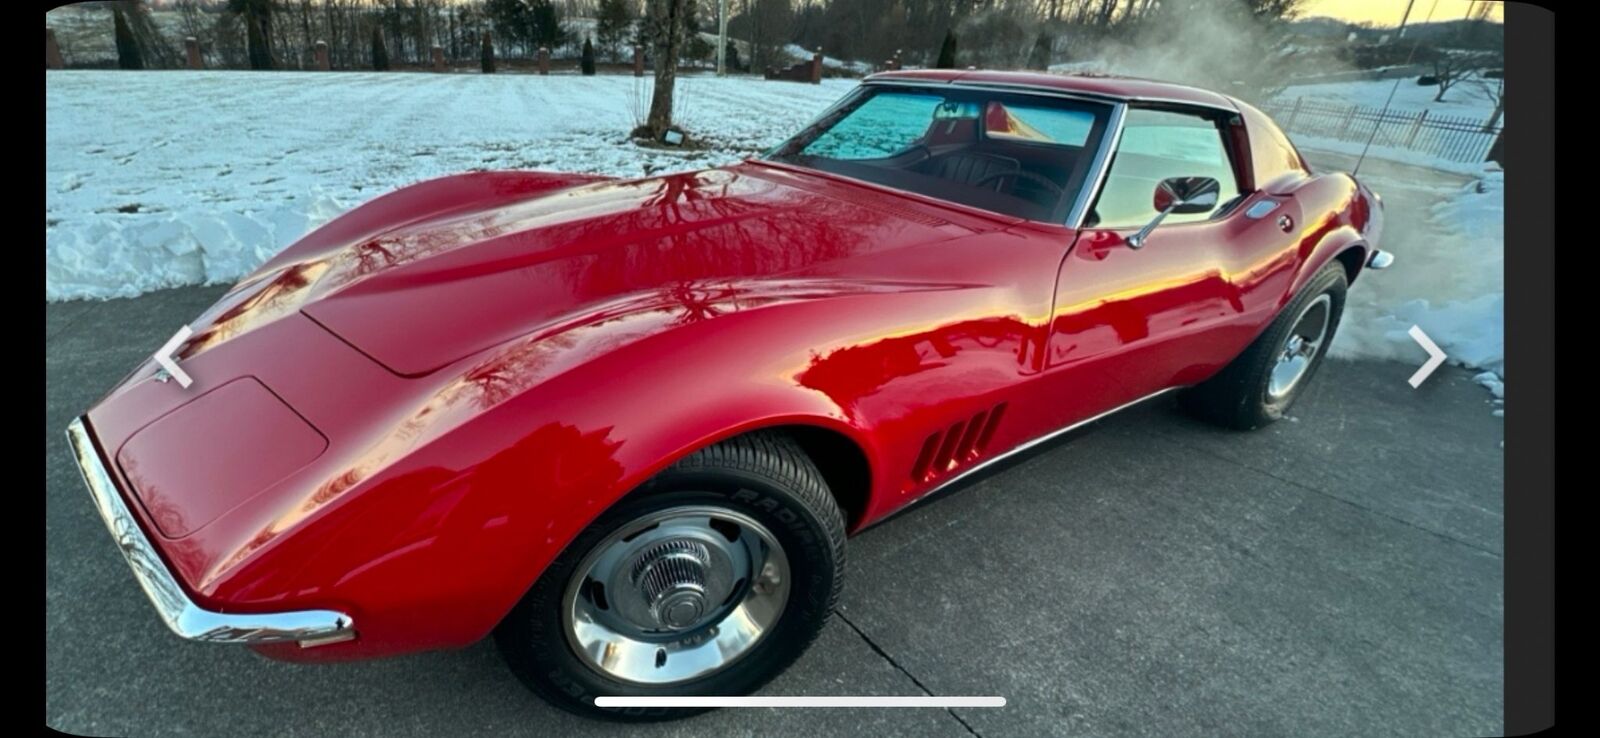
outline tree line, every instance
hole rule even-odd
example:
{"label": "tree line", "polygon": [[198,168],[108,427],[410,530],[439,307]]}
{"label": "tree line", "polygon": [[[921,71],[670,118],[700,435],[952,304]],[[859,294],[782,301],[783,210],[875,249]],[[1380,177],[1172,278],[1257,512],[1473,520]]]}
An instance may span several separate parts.
{"label": "tree line", "polygon": [[[144,68],[181,67],[183,37],[198,39],[210,66],[228,68],[312,68],[315,43],[327,42],[334,68],[368,68],[373,64],[371,38],[380,32],[391,63],[426,64],[435,45],[454,61],[477,58],[482,33],[492,32],[500,58],[533,58],[541,46],[571,57],[590,39],[603,60],[626,62],[629,46],[650,42],[652,6],[682,7],[686,32],[682,57],[689,62],[707,62],[715,50],[700,34],[716,32],[717,0],[164,0],[113,0],[81,5],[111,8],[138,49]],[[948,34],[960,36],[963,64],[1022,66],[1040,59],[1039,45],[1048,58],[1060,41],[1127,36],[1164,12],[1170,15],[1196,4],[1238,5],[1248,17],[1279,18],[1291,15],[1305,0],[879,0],[728,0],[729,26],[738,68],[755,71],[792,62],[791,45],[822,50],[831,57],[877,64],[898,54],[907,65],[933,66]],[[157,7],[177,13],[177,23],[155,24],[151,14]]]}
{"label": "tree line", "polygon": [[[876,67],[894,57],[903,65],[1042,69],[1054,63],[1112,59],[1120,70],[1221,87],[1255,98],[1270,93],[1296,49],[1287,27],[1309,0],[727,0],[731,41],[727,56],[731,70],[756,72],[794,62],[796,47]],[[628,63],[635,44],[655,53],[660,16],[682,24],[681,43],[674,55],[680,65],[709,66],[716,55],[709,36],[717,30],[717,0],[165,0],[158,6],[169,13],[160,25],[152,21],[152,3],[141,0],[115,0],[98,4],[113,9],[143,68],[181,67],[183,36],[199,38],[208,67],[313,69],[315,42],[326,41],[334,69],[375,68],[380,49],[390,65],[426,65],[435,45],[454,63],[479,59],[483,34],[491,33],[499,60],[532,59],[543,46],[559,58],[578,57],[587,41],[599,62]],[[1438,55],[1394,41],[1386,44],[1347,44],[1334,61],[1345,69],[1431,61]],[[1439,78],[1450,79],[1450,69],[1440,68]]]}
{"label": "tree line", "polygon": [[[183,39],[196,38],[208,68],[314,69],[317,42],[327,43],[332,67],[336,69],[370,69],[387,64],[427,65],[435,45],[453,62],[479,59],[483,35],[490,32],[499,59],[534,59],[540,48],[549,48],[558,56],[577,57],[588,40],[597,50],[597,57],[610,62],[631,61],[631,46],[652,44],[649,5],[658,0],[170,0],[152,3],[145,0],[110,0],[77,4],[84,8],[109,10],[107,30],[115,33],[119,62],[125,68],[177,68],[184,65]],[[705,65],[714,59],[714,48],[699,32],[715,32],[715,0],[685,0],[681,21],[687,33],[681,54],[684,62]]]}

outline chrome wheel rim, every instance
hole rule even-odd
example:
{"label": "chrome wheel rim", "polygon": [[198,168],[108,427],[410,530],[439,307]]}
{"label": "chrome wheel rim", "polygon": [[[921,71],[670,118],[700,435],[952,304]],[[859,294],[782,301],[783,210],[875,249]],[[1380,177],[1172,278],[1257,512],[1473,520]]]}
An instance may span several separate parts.
{"label": "chrome wheel rim", "polygon": [[1308,372],[1326,339],[1331,316],[1332,302],[1329,294],[1322,294],[1310,302],[1299,316],[1280,350],[1268,380],[1267,393],[1269,400],[1275,401],[1280,400],[1290,394]]}
{"label": "chrome wheel rim", "polygon": [[782,613],[790,591],[790,567],[783,549],[768,529],[748,516],[722,508],[706,506],[682,506],[659,511],[633,521],[608,536],[580,563],[564,594],[562,609],[566,638],[585,664],[606,676],[626,682],[658,685],[686,681],[719,671],[748,653],[774,627]]}

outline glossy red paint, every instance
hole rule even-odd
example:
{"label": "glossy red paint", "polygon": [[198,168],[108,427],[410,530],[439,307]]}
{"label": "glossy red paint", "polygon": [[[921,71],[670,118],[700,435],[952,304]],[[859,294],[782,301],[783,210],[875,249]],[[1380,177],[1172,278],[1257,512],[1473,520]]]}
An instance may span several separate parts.
{"label": "glossy red paint", "polygon": [[[909,504],[960,472],[1030,440],[1155,391],[1198,382],[1219,369],[1260,332],[1306,276],[1345,249],[1370,249],[1382,221],[1371,194],[1346,175],[1290,171],[1288,152],[1254,143],[1260,121],[1246,114],[1255,176],[1273,181],[1225,219],[1157,228],[1141,251],[1125,248],[1129,230],[1072,229],[1006,217],[812,171],[761,162],[633,180],[532,172],[468,173],[413,185],[352,210],[278,255],[191,324],[196,335],[179,350],[193,386],[151,381],[156,366],[148,361],[89,412],[88,420],[134,510],[197,603],[226,613],[328,608],[353,615],[359,638],[306,650],[289,643],[259,650],[285,660],[337,660],[466,645],[486,635],[577,532],[642,481],[694,449],[757,428],[803,425],[830,431],[859,448],[871,472],[862,507],[847,511],[856,531]],[[1096,92],[1232,105],[1228,98],[1168,85],[1027,75],[922,71],[895,78],[1071,85]],[[1283,202],[1297,227],[1237,215],[1265,196]]]}

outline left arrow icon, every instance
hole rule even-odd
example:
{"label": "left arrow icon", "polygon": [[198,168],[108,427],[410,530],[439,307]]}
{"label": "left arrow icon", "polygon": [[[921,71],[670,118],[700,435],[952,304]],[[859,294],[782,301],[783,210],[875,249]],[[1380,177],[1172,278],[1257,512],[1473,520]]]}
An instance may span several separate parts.
{"label": "left arrow icon", "polygon": [[[189,325],[185,325],[155,353],[154,359],[166,376],[177,380],[181,387],[186,388],[191,385],[193,381],[191,377],[179,367],[173,356],[178,347],[192,335],[192,331]],[[167,381],[160,371],[156,376],[159,381]]]}

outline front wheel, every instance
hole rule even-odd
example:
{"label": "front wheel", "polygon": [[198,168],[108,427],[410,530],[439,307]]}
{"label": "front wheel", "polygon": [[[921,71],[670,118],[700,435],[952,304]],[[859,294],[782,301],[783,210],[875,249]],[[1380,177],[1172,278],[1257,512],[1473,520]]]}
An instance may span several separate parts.
{"label": "front wheel", "polygon": [[792,441],[783,435],[760,433],[733,439],[700,451],[668,468],[583,531],[546,571],[496,631],[496,641],[515,674],[530,689],[563,708],[584,715],[621,720],[660,720],[692,715],[704,709],[596,707],[595,696],[736,696],[753,692],[793,662],[818,635],[838,596],[843,560],[844,521],[816,467]]}
{"label": "front wheel", "polygon": [[1334,259],[1320,270],[1256,340],[1214,377],[1186,391],[1181,398],[1184,407],[1200,418],[1231,428],[1249,430],[1261,427],[1282,418],[1308,383],[1323,360],[1339,324],[1347,290],[1347,278],[1341,263]]}

